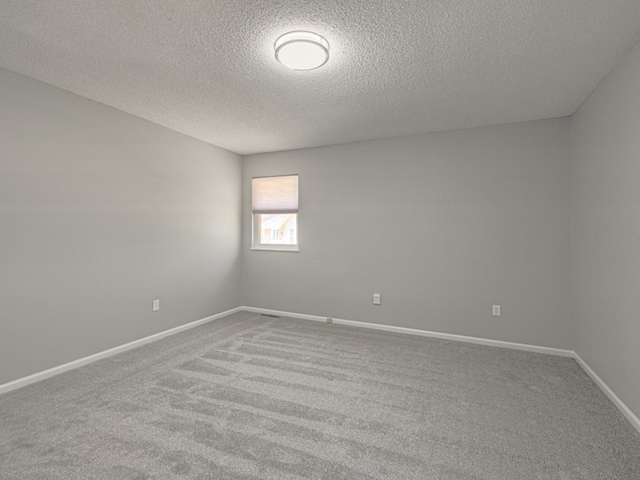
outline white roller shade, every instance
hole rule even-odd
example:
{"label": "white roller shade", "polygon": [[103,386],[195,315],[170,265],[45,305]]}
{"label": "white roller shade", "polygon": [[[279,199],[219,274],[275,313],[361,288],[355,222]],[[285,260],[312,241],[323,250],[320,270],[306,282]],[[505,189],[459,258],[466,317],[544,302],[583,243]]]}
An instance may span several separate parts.
{"label": "white roller shade", "polygon": [[298,175],[289,175],[287,176],[263,177],[252,179],[252,209],[253,213],[298,213]]}

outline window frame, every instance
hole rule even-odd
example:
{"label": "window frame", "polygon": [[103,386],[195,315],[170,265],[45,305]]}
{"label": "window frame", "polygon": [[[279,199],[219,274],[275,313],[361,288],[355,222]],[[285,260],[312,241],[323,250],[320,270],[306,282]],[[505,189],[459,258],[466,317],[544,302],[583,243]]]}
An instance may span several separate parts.
{"label": "window frame", "polygon": [[[258,213],[253,213],[253,207],[251,207],[251,250],[260,251],[296,252],[299,252],[299,245],[300,241],[298,225],[299,217],[299,210],[294,212],[290,211],[281,211],[277,210],[269,211],[262,211]],[[276,214],[296,215],[296,244],[284,244],[260,243],[260,215],[273,215]],[[296,175],[299,179],[299,174],[284,174],[280,175],[273,175],[254,177],[251,178],[252,183],[255,178],[284,177]],[[286,232],[283,232],[283,238],[280,240],[285,240]],[[250,203],[253,205],[253,195]]]}
{"label": "window frame", "polygon": [[[252,243],[251,250],[264,251],[276,251],[295,252],[299,252],[299,232],[296,227],[296,236],[297,244],[272,244],[260,243],[260,221],[259,216],[265,214],[271,214],[269,213],[252,213]],[[296,217],[296,224],[298,224],[299,217],[299,213],[293,213]],[[272,212],[272,214],[277,214],[282,212]],[[291,212],[286,214],[292,214]]]}

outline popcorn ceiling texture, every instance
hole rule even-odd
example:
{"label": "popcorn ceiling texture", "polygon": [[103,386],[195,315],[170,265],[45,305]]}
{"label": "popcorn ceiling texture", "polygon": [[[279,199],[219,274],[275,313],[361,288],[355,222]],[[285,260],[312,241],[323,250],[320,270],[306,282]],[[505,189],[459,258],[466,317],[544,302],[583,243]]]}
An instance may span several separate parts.
{"label": "popcorn ceiling texture", "polygon": [[[59,0],[50,3],[37,0],[3,0],[0,6],[0,66],[103,103],[241,154],[282,150],[428,132],[571,115],[628,50],[640,39],[640,2],[636,0],[382,0],[356,1],[334,0],[241,1],[111,0]],[[278,35],[294,29],[310,29],[325,36],[331,44],[331,60],[323,68],[309,72],[290,71],[275,61],[272,46]]]}

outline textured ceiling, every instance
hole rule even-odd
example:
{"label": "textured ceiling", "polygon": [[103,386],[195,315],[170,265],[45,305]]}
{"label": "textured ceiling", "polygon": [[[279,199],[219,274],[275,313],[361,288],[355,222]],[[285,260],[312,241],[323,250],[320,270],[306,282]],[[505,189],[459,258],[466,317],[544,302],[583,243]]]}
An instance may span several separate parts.
{"label": "textured ceiling", "polygon": [[[640,37],[640,0],[219,0],[0,0],[0,66],[114,107],[241,154],[290,149],[418,133],[570,115]],[[271,45],[280,34],[295,29],[308,29],[324,35],[331,44],[331,59],[323,68],[309,72],[289,71],[275,61]]]}

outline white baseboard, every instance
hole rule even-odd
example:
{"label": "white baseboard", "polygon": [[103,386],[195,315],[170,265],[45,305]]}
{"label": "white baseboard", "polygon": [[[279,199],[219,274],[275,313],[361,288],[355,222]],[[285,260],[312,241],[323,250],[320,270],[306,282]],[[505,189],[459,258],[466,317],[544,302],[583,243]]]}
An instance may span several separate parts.
{"label": "white baseboard", "polygon": [[594,381],[610,400],[621,412],[634,427],[640,433],[640,420],[631,410],[613,391],[578,354],[574,352],[574,358],[592,380]]}
{"label": "white baseboard", "polygon": [[[574,358],[576,361],[636,429],[640,432],[640,420],[575,351],[516,343],[489,339],[442,333],[388,325],[332,318],[333,323],[371,329],[456,341],[496,347],[513,349],[545,354]],[[326,317],[260,308],[243,306],[241,310],[262,314],[316,321],[326,322]]]}
{"label": "white baseboard", "polygon": [[119,346],[85,357],[70,362],[0,385],[0,395],[62,373],[94,362],[141,346],[180,332],[194,328],[212,321],[232,314],[242,310],[241,306],[214,315],[154,334]]}
{"label": "white baseboard", "polygon": [[[483,338],[435,332],[410,328],[342,319],[332,318],[333,324],[345,325],[370,329],[427,337],[435,338],[468,343],[505,348],[566,357],[574,357],[574,351],[554,348],[502,341]],[[253,307],[243,306],[241,309],[249,312],[308,320],[326,322],[326,317],[321,316],[288,312]]]}

